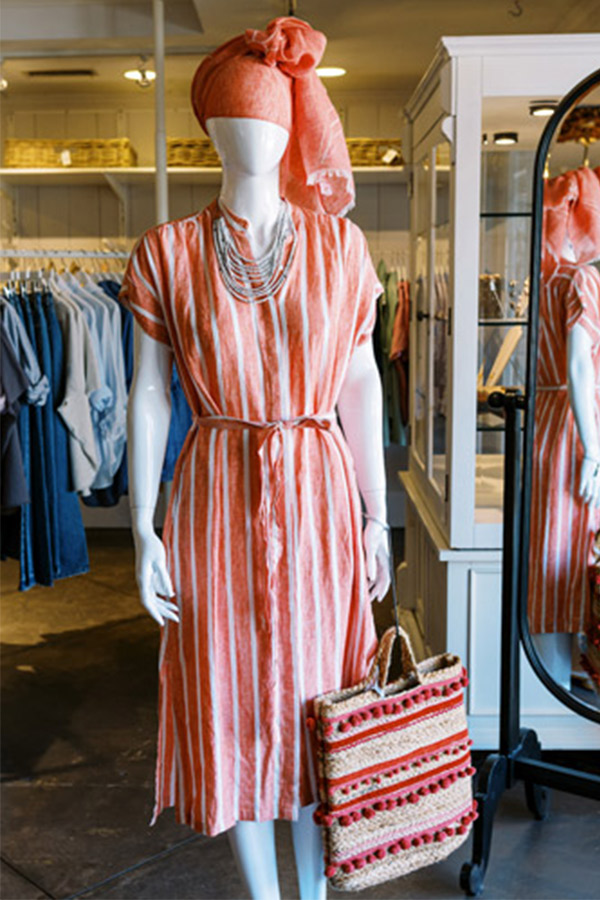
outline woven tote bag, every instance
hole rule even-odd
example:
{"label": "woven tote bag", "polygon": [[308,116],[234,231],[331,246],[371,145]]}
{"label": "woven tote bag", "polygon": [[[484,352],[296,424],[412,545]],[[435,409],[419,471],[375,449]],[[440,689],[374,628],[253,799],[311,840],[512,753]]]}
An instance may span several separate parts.
{"label": "woven tote bag", "polygon": [[[369,673],[363,681],[354,686],[322,694],[313,700],[314,715],[306,719],[313,736],[318,769],[320,802],[313,817],[322,827],[326,875],[332,888],[354,892],[397,877],[443,859],[464,842],[477,815],[472,788],[472,768],[463,692],[469,680],[458,656],[447,653],[416,663],[408,635],[398,624],[395,602],[396,623],[383,634]],[[396,637],[401,645],[402,673],[398,680],[387,683],[389,666]]]}

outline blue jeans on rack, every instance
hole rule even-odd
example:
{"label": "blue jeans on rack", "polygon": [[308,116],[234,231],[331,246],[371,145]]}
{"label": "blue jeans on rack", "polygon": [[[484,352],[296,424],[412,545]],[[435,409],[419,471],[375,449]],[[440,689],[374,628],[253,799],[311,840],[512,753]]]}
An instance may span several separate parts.
{"label": "blue jeans on rack", "polygon": [[[25,528],[22,527],[20,555],[21,565],[20,589],[25,591],[36,584],[52,586],[53,553],[50,514],[50,505],[46,461],[46,446],[44,428],[44,407],[28,405],[21,410],[28,418],[28,438],[20,433],[23,454],[28,456],[30,502],[29,507],[29,515],[22,516]],[[18,298],[15,294],[12,301],[23,321],[32,346],[37,347],[36,335],[31,303],[28,296],[24,295]]]}
{"label": "blue jeans on rack", "polygon": [[71,489],[70,466],[67,429],[57,410],[64,395],[64,349],[63,336],[56,314],[52,295],[47,293],[40,300],[39,307],[42,323],[42,331],[46,345],[44,369],[51,383],[51,400],[49,406],[53,423],[53,452],[56,498],[56,515],[55,519],[56,537],[55,578],[63,578],[89,572],[89,562],[86,538],[78,495]]}

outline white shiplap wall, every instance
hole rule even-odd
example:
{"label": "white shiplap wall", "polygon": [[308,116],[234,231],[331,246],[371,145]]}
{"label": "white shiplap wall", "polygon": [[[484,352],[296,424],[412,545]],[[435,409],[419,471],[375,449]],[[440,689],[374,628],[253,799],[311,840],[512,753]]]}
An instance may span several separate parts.
{"label": "white shiplap wall", "polygon": [[[152,166],[154,158],[153,143],[154,122],[153,111],[146,97],[143,105],[122,106],[122,94],[113,106],[108,98],[100,106],[95,99],[76,96],[55,98],[52,108],[42,107],[39,98],[6,99],[2,109],[1,128],[4,138],[95,138],[128,137],[137,153],[139,166]],[[118,201],[108,185],[82,187],[42,186],[11,187],[8,192],[14,203],[14,236],[29,243],[37,241],[46,245],[54,240],[58,246],[75,246],[80,238],[84,247],[104,239],[114,240],[118,235]],[[356,207],[350,215],[367,234],[373,255],[387,253],[405,243],[408,226],[408,205],[404,185],[358,185]],[[333,96],[348,137],[397,137],[401,134],[400,104],[392,95],[363,94]],[[132,239],[155,223],[153,185],[129,187],[128,237]],[[217,186],[170,184],[170,218],[177,218],[202,208],[217,194]],[[174,137],[194,137],[202,133],[190,107],[167,105],[167,133]]]}

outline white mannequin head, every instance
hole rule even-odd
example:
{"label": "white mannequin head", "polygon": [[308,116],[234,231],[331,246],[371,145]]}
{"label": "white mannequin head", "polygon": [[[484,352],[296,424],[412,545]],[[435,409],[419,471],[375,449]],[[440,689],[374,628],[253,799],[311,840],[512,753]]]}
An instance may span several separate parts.
{"label": "white mannequin head", "polygon": [[221,159],[224,168],[234,169],[244,174],[255,176],[266,175],[278,166],[285,152],[289,139],[289,132],[281,126],[269,121],[254,118],[232,117],[212,117],[207,120],[206,128]]}

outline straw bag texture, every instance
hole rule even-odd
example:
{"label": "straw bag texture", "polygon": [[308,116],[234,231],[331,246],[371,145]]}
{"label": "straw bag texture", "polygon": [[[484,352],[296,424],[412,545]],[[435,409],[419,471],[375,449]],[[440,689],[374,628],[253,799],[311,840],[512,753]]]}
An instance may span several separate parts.
{"label": "straw bag texture", "polygon": [[[384,633],[370,671],[362,682],[349,688],[325,693],[314,699],[314,716],[306,721],[315,739],[319,778],[320,803],[313,817],[322,827],[326,873],[331,887],[352,892],[392,879],[445,858],[466,840],[476,813],[471,777],[475,771],[471,763],[463,690],[469,681],[459,658],[447,653],[416,663],[408,636],[398,623]],[[397,636],[402,650],[402,677],[387,684],[391,654]]]}

